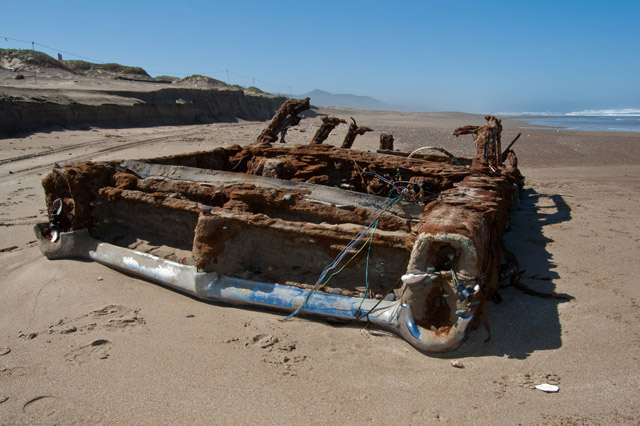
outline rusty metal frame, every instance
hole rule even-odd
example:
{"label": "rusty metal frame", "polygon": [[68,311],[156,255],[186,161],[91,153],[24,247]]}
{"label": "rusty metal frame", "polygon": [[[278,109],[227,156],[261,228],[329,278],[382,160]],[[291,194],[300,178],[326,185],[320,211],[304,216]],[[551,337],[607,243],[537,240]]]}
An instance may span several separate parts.
{"label": "rusty metal frame", "polygon": [[[512,150],[508,155],[511,165],[503,165],[495,152],[499,152],[499,121],[492,117],[487,126],[464,129],[474,135],[479,149],[474,161],[435,155],[420,156],[377,154],[319,145],[275,148],[268,144],[229,147],[153,159],[58,165],[42,180],[51,222],[34,228],[42,252],[50,259],[83,257],[208,301],[272,308],[286,312],[355,321],[364,320],[394,331],[423,352],[442,352],[457,348],[480,318],[488,328],[486,304],[496,290],[501,266],[501,238],[507,227],[510,210],[516,206],[523,181]],[[310,277],[339,252],[360,254],[351,243],[359,234],[358,228],[375,216],[378,220],[367,243],[378,253],[375,271],[369,269],[369,255],[362,256],[328,286]],[[378,287],[364,290],[357,283],[361,273],[371,274]],[[254,253],[246,246],[262,239],[262,252]],[[392,186],[397,198],[392,202],[384,195]],[[270,273],[253,272],[242,269],[256,265]],[[406,186],[401,190],[395,185],[393,174]],[[272,239],[285,253],[271,250]],[[305,263],[305,270],[296,273],[299,262]]]}

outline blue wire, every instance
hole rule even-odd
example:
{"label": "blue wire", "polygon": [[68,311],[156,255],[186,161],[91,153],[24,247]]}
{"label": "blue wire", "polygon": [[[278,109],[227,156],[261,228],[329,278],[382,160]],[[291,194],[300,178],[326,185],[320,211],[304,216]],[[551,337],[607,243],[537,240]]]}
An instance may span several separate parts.
{"label": "blue wire", "polygon": [[[292,313],[283,320],[287,321],[298,315],[304,308],[316,290],[316,289],[320,287],[329,272],[337,267],[346,255],[348,253],[373,229],[377,228],[377,225],[383,214],[396,202],[401,198],[399,196],[389,200],[382,206],[377,208],[370,216],[367,221],[348,245],[347,244],[334,260],[334,261],[324,268],[314,286],[305,299],[305,301]],[[368,265],[368,256],[367,258],[367,267]]]}

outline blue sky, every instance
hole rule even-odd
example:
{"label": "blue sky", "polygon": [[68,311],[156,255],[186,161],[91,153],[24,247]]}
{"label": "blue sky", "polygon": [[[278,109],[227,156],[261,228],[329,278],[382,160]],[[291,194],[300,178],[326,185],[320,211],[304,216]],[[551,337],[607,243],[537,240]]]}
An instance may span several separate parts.
{"label": "blue sky", "polygon": [[[37,48],[55,57],[59,50],[94,60],[140,66],[153,75],[167,74],[181,77],[198,73],[227,81],[227,69],[231,84],[255,85],[266,91],[299,94],[318,88],[331,92],[372,96],[388,103],[420,109],[477,112],[555,111],[562,112],[591,109],[640,108],[640,0],[578,1],[372,1],[199,1],[59,1],[1,0],[0,36],[39,43],[56,49]],[[32,48],[30,43],[0,39],[0,48]],[[79,59],[64,52],[64,59]]]}

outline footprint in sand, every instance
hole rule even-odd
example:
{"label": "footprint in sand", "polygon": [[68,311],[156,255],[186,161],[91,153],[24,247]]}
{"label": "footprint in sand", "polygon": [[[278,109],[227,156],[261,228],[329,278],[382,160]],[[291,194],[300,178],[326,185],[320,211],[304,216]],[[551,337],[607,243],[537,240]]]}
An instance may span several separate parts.
{"label": "footprint in sand", "polygon": [[255,336],[252,339],[252,343],[264,349],[272,346],[279,342],[278,338],[271,335],[260,334]]}
{"label": "footprint in sand", "polygon": [[0,368],[0,378],[12,377],[20,377],[26,375],[27,370],[25,367],[21,367],[17,366],[19,367],[4,367]]}
{"label": "footprint in sand", "polygon": [[119,329],[144,325],[145,323],[144,319],[138,314],[139,310],[135,310],[119,305],[109,305],[101,309],[92,312],[91,315],[93,318],[102,320],[105,327]]}
{"label": "footprint in sand", "polygon": [[112,345],[110,341],[105,339],[96,339],[88,344],[80,347],[66,354],[65,359],[68,363],[81,364],[95,360],[103,360],[107,359],[112,348]]}
{"label": "footprint in sand", "polygon": [[534,389],[536,385],[544,383],[555,385],[560,385],[560,377],[552,372],[530,372],[528,373],[524,373],[507,376],[503,376],[503,384],[516,385],[523,388]]}
{"label": "footprint in sand", "polygon": [[[60,398],[52,395],[38,395],[23,403],[22,412],[26,414],[33,419],[51,419],[60,418],[66,406],[70,406],[67,402]],[[60,424],[57,422],[38,422],[29,421],[22,423],[13,423],[16,424]]]}
{"label": "footprint in sand", "polygon": [[257,334],[245,343],[245,347],[253,346],[265,350],[263,358],[263,362],[270,364],[281,369],[281,374],[286,375],[297,376],[297,371],[293,366],[308,359],[306,355],[294,355],[293,353],[297,348],[295,342],[291,342],[286,339],[279,338],[269,334]]}
{"label": "footprint in sand", "polygon": [[83,334],[97,329],[126,330],[144,327],[146,323],[144,319],[139,313],[139,309],[133,309],[120,305],[108,305],[103,308],[96,310],[82,316],[72,319],[67,318],[58,320],[56,323],[49,325],[48,334],[69,334],[78,333]]}

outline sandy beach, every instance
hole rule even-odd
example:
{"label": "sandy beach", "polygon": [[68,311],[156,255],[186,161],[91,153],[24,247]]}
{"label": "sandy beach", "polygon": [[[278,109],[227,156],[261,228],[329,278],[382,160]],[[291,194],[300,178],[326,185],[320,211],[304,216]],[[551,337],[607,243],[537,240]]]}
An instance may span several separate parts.
{"label": "sandy beach", "polygon": [[[150,157],[253,142],[265,123],[259,122],[218,123],[192,126],[76,130],[52,129],[0,140],[0,353],[0,423],[83,424],[506,424],[510,425],[637,424],[640,420],[637,392],[640,375],[640,288],[638,284],[640,228],[636,215],[640,207],[640,134],[557,131],[553,129],[530,129],[526,123],[504,119],[503,145],[522,132],[515,148],[526,183],[520,209],[514,213],[506,241],[525,271],[523,282],[535,290],[570,295],[572,300],[550,300],[527,295],[511,286],[500,291],[503,303],[489,305],[492,339],[485,344],[486,331],[480,326],[457,351],[438,356],[426,356],[392,333],[374,329],[367,333],[358,325],[341,327],[303,318],[283,324],[281,314],[205,303],[94,263],[69,260],[48,261],[35,244],[33,224],[47,220],[41,180],[56,162]],[[456,138],[450,134],[458,126],[484,123],[481,116],[458,113],[409,113],[324,109],[318,112],[349,118],[376,130],[357,139],[353,149],[375,150],[381,132],[394,134],[396,149],[407,151],[426,145],[443,147],[459,156],[474,154],[471,136]],[[306,119],[286,135],[289,144],[308,143],[320,121],[317,117]],[[339,145],[347,128],[342,124],[329,136],[328,144]],[[533,387],[543,382],[559,386],[558,393],[545,393]],[[453,368],[454,359],[465,367]]]}

